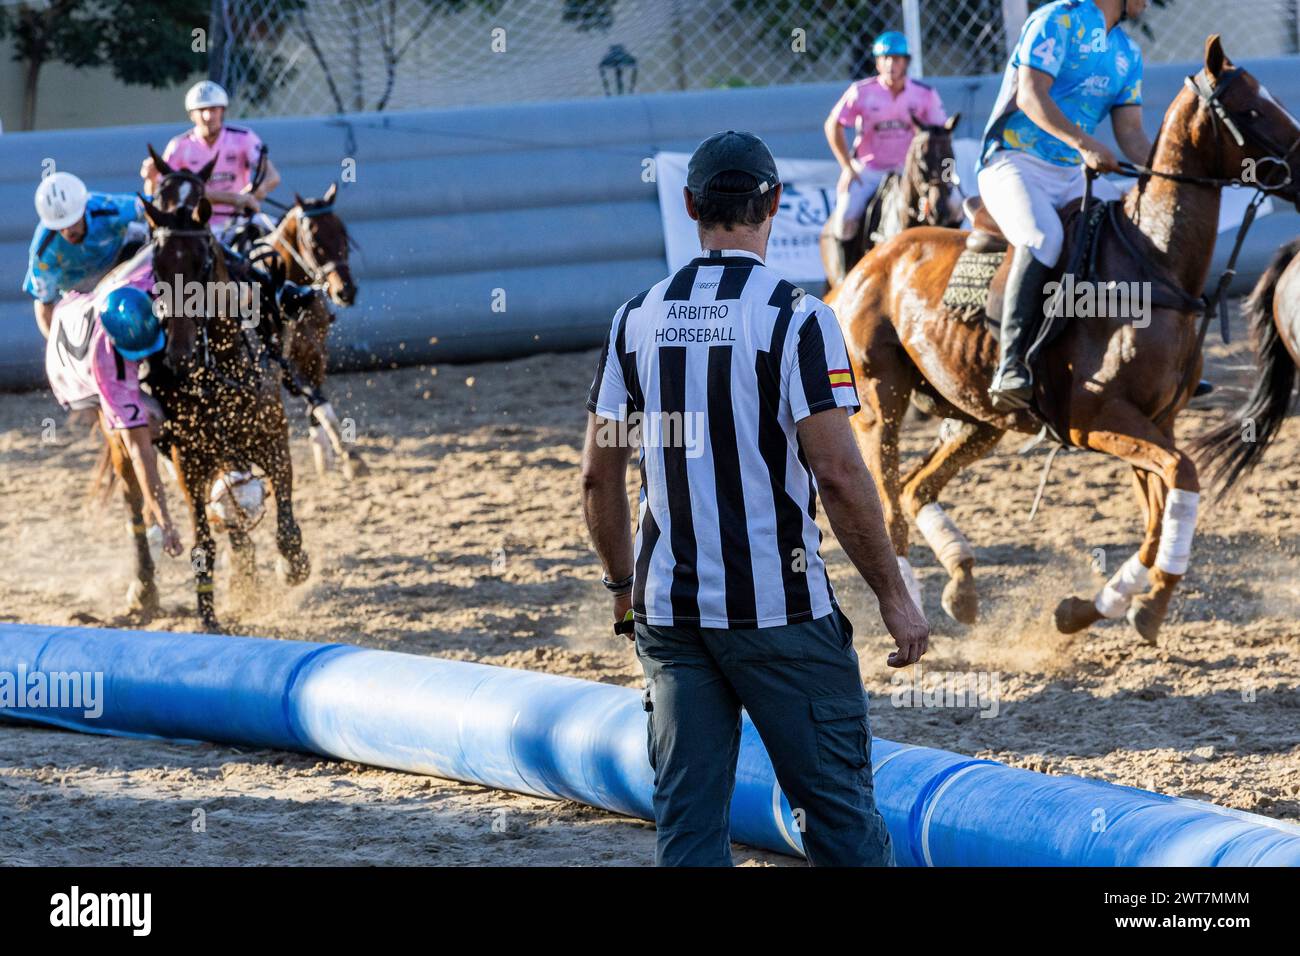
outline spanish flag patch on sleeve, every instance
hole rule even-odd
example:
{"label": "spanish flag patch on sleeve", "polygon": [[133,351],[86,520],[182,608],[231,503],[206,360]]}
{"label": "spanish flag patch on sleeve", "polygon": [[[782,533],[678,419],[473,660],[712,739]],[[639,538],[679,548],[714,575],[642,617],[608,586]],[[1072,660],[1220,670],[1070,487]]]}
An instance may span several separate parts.
{"label": "spanish flag patch on sleeve", "polygon": [[831,369],[828,371],[829,377],[829,381],[832,388],[839,387],[853,387],[853,379],[850,369]]}

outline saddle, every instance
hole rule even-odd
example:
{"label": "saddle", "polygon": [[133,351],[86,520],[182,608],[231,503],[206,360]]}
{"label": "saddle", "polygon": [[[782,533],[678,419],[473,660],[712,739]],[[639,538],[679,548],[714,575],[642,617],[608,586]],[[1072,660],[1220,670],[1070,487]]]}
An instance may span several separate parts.
{"label": "saddle", "polygon": [[[1058,282],[1055,299],[1045,306],[1045,317],[1026,356],[1036,382],[1046,382],[1042,361],[1047,346],[1073,321],[1062,301],[1086,283],[1099,300],[1104,279],[1104,288],[1149,289],[1148,307],[1200,313],[1205,301],[1187,294],[1166,271],[1154,265],[1141,250],[1147,241],[1124,215],[1120,201],[1092,201],[1086,213],[1086,222],[1080,223],[1082,200],[1074,200],[1059,210],[1065,237],[1060,259],[1050,279]],[[946,287],[942,301],[956,320],[966,322],[982,321],[992,334],[999,335],[1007,270],[1008,240],[977,196],[966,199],[962,205],[973,227]],[[1052,396],[1038,389],[1033,412],[1058,436],[1058,412]]]}

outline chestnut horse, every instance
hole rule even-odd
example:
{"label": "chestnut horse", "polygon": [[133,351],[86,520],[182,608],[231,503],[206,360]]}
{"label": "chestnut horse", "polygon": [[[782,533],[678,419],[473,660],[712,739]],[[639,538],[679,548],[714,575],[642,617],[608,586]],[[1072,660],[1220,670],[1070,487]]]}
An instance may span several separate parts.
{"label": "chestnut horse", "polygon": [[1253,390],[1236,417],[1195,440],[1192,445],[1198,464],[1208,475],[1221,494],[1225,494],[1243,477],[1253,469],[1276,436],[1291,408],[1300,360],[1300,239],[1295,239],[1278,251],[1243,305],[1243,312],[1250,323],[1258,373]]}
{"label": "chestnut horse", "polygon": [[[850,270],[873,243],[887,239],[906,229],[920,225],[959,226],[963,217],[960,201],[952,189],[955,179],[955,160],[951,135],[960,120],[960,113],[950,116],[944,124],[929,125],[912,118],[915,132],[908,149],[901,174],[882,181],[877,201],[881,210],[878,226],[871,236],[864,235],[869,227],[870,205],[854,239],[848,241],[845,268]],[[837,255],[832,250],[836,239],[833,232],[833,222],[828,219],[821,232],[820,246],[828,289],[841,284],[844,278]]]}
{"label": "chestnut horse", "polygon": [[[345,225],[333,209],[338,187],[332,183],[321,199],[305,199],[295,193],[295,203],[285,213],[273,231],[259,240],[251,254],[256,261],[266,262],[268,255],[288,281],[313,287],[338,306],[351,306],[358,291],[350,271],[349,254],[352,243]],[[303,307],[285,314],[282,333],[285,354],[296,373],[321,397],[326,376],[328,352],[327,337],[335,316],[320,294],[311,297]],[[324,473],[335,454],[341,459],[344,475],[350,479],[369,473],[359,453],[345,440],[332,404],[327,401],[311,410],[310,425],[314,462],[318,473]]]}
{"label": "chestnut horse", "polygon": [[[196,541],[191,553],[200,619],[207,630],[220,631],[215,612],[213,582],[216,549],[206,507],[214,481],[223,471],[261,469],[269,479],[276,500],[277,534],[281,576],[290,586],[304,582],[310,573],[310,560],[302,547],[301,532],[293,516],[292,473],[287,426],[281,392],[282,370],[265,359],[265,343],[241,318],[220,307],[198,314],[169,308],[164,297],[159,306],[168,338],[162,362],[152,360],[148,383],[168,415],[165,430],[183,493],[189,506]],[[222,249],[206,225],[212,208],[201,195],[191,210],[186,204],[172,212],[144,203],[154,242],[154,275],[166,281],[198,282],[210,288],[230,281]],[[254,578],[253,542],[245,530],[229,529],[236,572],[247,582]]]}
{"label": "chestnut horse", "polygon": [[[908,518],[914,519],[950,577],[943,594],[943,609],[962,623],[976,620],[978,607],[972,547],[936,502],[942,489],[962,468],[989,453],[1007,431],[1035,434],[1042,423],[1026,411],[1003,413],[992,408],[987,394],[998,357],[996,334],[982,323],[954,321],[940,301],[969,232],[924,227],[908,230],[868,254],[831,296],[845,331],[864,412],[853,418],[861,448],[879,488],[893,545],[908,578]],[[1198,310],[1186,304],[1172,308],[1156,303],[1143,323],[1126,316],[1069,320],[1061,334],[1043,349],[1036,382],[1039,407],[1052,409],[1057,433],[1072,445],[1115,456],[1132,466],[1139,503],[1145,514],[1145,537],[1139,549],[1093,601],[1070,596],[1059,603],[1054,620],[1060,632],[1074,633],[1105,617],[1127,616],[1145,642],[1154,642],[1186,563],[1200,494],[1196,466],[1174,441],[1174,421],[1198,382],[1201,364]],[[1158,276],[1183,304],[1201,295],[1216,239],[1221,188],[1258,163],[1285,164],[1300,142],[1300,125],[1248,72],[1229,63],[1217,35],[1207,39],[1203,70],[1190,77],[1167,111],[1148,167],[1122,201],[1117,220],[1131,247],[1126,253],[1119,242],[1102,248],[1103,280],[1111,269]],[[900,479],[898,437],[904,414],[914,393],[925,409],[960,422],[909,474]],[[1300,198],[1300,184],[1289,179],[1278,190],[1290,200]]]}

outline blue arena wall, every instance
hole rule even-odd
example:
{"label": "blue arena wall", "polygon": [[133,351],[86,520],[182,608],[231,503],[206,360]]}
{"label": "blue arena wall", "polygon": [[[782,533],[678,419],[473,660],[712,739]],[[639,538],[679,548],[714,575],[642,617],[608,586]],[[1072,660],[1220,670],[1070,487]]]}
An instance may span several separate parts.
{"label": "blue arena wall", "polygon": [[[762,135],[781,158],[824,158],[829,154],[820,127],[843,85],[813,84],[450,110],[351,115],[335,118],[256,120],[255,125],[285,179],[274,198],[289,202],[295,190],[315,196],[340,177],[343,158],[356,159],[356,182],[345,184],[337,206],[362,248],[352,258],[361,293],[357,305],[341,312],[332,345],[340,367],[493,359],[533,352],[591,347],[599,342],[617,304],[664,276],[667,268],[655,184],[642,181],[643,161],[661,150],[689,151],[705,136],[724,128],[750,129]],[[0,389],[43,385],[42,342],[21,284],[35,219],[31,198],[46,159],[83,177],[92,190],[133,191],[147,141],[159,148],[185,124],[0,135]],[[1300,233],[1300,219],[1289,205],[1258,221],[1244,249],[1235,290],[1245,291],[1280,244]],[[949,110],[963,113],[959,136],[977,136],[993,105],[998,77],[934,78]],[[1153,136],[1166,108],[1195,64],[1148,66],[1144,92],[1148,130]],[[1300,56],[1245,63],[1284,103],[1300,104]],[[505,311],[492,310],[496,289],[505,290]],[[1219,242],[1214,279],[1231,242]]]}

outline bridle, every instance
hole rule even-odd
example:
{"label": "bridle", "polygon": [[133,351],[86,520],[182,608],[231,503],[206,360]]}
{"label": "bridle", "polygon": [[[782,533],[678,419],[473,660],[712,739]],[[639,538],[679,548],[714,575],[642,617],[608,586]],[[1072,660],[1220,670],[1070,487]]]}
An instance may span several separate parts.
{"label": "bridle", "polygon": [[[942,167],[936,173],[928,161],[927,150],[920,150],[920,161],[914,166],[909,185],[917,192],[917,205],[908,211],[920,224],[926,223],[930,212],[930,191],[936,189],[947,197],[953,187],[944,177]],[[956,186],[960,194],[960,185]],[[940,199],[941,207],[944,201]],[[930,136],[936,135],[931,132]]]}
{"label": "bridle", "polygon": [[283,242],[282,228],[289,217],[285,217],[275,231],[276,238],[280,240],[290,256],[308,277],[310,287],[323,292],[327,286],[329,276],[339,271],[339,262],[332,260],[320,264],[311,241],[307,240],[303,220],[328,213],[333,212],[333,203],[328,205],[310,208],[298,206],[295,213],[298,221],[297,235],[298,241],[294,243]]}
{"label": "bridle", "polygon": [[[1269,154],[1256,160],[1256,169],[1266,164],[1277,167],[1281,172],[1280,182],[1264,181],[1258,176],[1249,185],[1258,191],[1256,202],[1261,201],[1264,194],[1280,192],[1293,183],[1291,158],[1300,146],[1300,136],[1286,149],[1266,134],[1253,127],[1253,117],[1229,109],[1223,101],[1224,94],[1245,72],[1241,67],[1232,67],[1221,74],[1217,81],[1212,82],[1204,71],[1185,77],[1185,84],[1209,110],[1215,122],[1211,124],[1217,149],[1222,152],[1220,126],[1240,149],[1250,142]],[[1189,184],[1221,187],[1243,183],[1239,177],[1203,177],[1156,170],[1147,166],[1121,161],[1118,165],[1122,174],[1133,176],[1151,176]]]}

